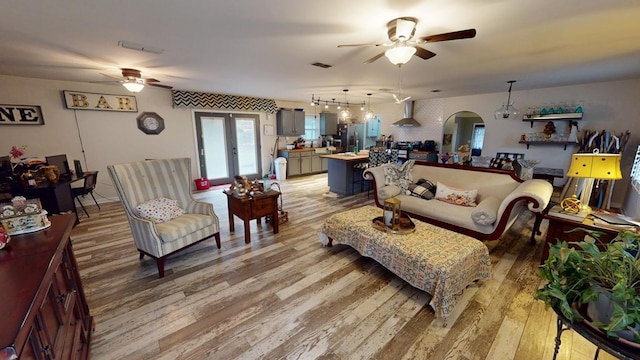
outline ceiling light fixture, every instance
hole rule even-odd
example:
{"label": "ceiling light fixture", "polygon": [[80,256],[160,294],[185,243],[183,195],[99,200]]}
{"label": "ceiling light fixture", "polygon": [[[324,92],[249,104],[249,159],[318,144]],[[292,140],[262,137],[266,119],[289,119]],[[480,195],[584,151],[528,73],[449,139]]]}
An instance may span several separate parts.
{"label": "ceiling light fixture", "polygon": [[401,66],[406,63],[410,61],[411,57],[416,53],[416,48],[411,46],[406,46],[406,43],[401,43],[401,44],[390,49],[385,52],[385,56],[389,59],[389,61],[395,65]]}
{"label": "ceiling light fixture", "polygon": [[512,86],[517,80],[511,80],[506,83],[509,83],[508,97],[507,103],[502,105],[498,110],[496,110],[494,115],[496,120],[502,119],[507,120],[516,120],[520,113],[513,105],[510,101]]}
{"label": "ceiling light fixture", "polygon": [[365,122],[366,121],[372,120],[374,116],[374,112],[370,109],[370,98],[372,94],[370,93],[368,93],[368,108],[364,115]]}
{"label": "ceiling light fixture", "polygon": [[[310,104],[312,106],[320,106],[324,102],[324,109],[329,109],[329,105],[336,106],[336,110],[340,110],[344,107],[350,113],[349,103],[346,99],[346,92],[349,91],[345,89],[345,101],[343,102],[336,101],[334,97],[330,100],[321,100],[320,97],[316,98],[313,94]],[[364,110],[366,103],[364,100],[360,105],[361,110]]]}
{"label": "ceiling light fixture", "polygon": [[133,93],[136,93],[141,91],[144,87],[144,83],[143,79],[140,79],[130,78],[126,80],[125,80],[122,85],[129,91]]}

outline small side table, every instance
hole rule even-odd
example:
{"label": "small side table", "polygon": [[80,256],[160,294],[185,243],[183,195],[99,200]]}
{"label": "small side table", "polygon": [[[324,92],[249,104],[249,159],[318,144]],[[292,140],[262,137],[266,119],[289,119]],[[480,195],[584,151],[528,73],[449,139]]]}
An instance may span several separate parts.
{"label": "small side table", "polygon": [[235,231],[234,216],[235,215],[242,219],[244,223],[244,231],[245,243],[250,243],[250,220],[256,219],[257,223],[261,225],[261,218],[268,215],[271,216],[273,227],[273,233],[277,234],[279,231],[278,208],[277,203],[278,197],[282,194],[275,190],[270,190],[259,195],[253,196],[237,196],[231,193],[226,192],[228,204],[229,224],[231,233]]}
{"label": "small side table", "polygon": [[605,233],[598,238],[602,243],[608,243],[615,238],[621,229],[616,229],[612,227],[605,227],[594,224],[590,214],[581,222],[553,216],[548,212],[552,205],[551,203],[543,212],[542,218],[549,220],[548,228],[546,236],[540,263],[544,263],[549,254],[549,244],[554,243],[558,240],[570,242],[577,242],[582,241],[586,233],[582,231],[566,232],[579,227],[593,231],[597,231]]}

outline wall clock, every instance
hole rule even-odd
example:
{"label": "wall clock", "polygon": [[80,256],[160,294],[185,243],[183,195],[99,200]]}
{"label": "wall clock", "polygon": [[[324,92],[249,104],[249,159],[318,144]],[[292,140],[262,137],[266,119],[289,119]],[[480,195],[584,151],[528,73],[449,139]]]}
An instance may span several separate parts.
{"label": "wall clock", "polygon": [[146,134],[158,134],[163,131],[165,127],[164,123],[164,119],[154,112],[142,112],[137,118],[137,122],[138,128]]}

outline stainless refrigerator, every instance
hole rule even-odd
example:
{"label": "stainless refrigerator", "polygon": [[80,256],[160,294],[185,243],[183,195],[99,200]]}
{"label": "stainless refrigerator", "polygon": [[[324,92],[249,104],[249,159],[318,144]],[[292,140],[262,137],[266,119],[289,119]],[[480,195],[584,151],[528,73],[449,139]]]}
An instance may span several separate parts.
{"label": "stainless refrigerator", "polygon": [[358,145],[358,150],[362,150],[364,148],[365,140],[365,124],[359,124],[338,124],[338,131],[337,138],[341,139],[342,146],[346,152],[350,152],[354,150],[354,146]]}

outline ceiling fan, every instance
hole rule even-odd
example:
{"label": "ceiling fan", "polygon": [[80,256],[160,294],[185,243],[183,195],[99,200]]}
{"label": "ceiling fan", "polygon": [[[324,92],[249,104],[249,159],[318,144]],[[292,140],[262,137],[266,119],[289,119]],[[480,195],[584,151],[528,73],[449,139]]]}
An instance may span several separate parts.
{"label": "ceiling fan", "polygon": [[419,37],[414,39],[416,29],[417,19],[412,17],[401,17],[391,20],[387,24],[389,43],[371,44],[354,44],[338,45],[338,47],[358,47],[363,46],[390,47],[392,48],[375,56],[363,62],[367,64],[374,62],[384,55],[393,63],[400,66],[408,62],[413,55],[426,60],[435,56],[436,54],[417,45],[433,42],[438,42],[470,38],[476,37],[476,29],[469,29]]}
{"label": "ceiling fan", "polygon": [[172,89],[172,87],[167,85],[160,84],[158,79],[150,78],[142,78],[140,70],[128,68],[121,68],[122,76],[116,76],[108,74],[103,73],[102,75],[116,79],[131,92],[138,92],[142,90],[145,85],[163,88],[168,89]]}

